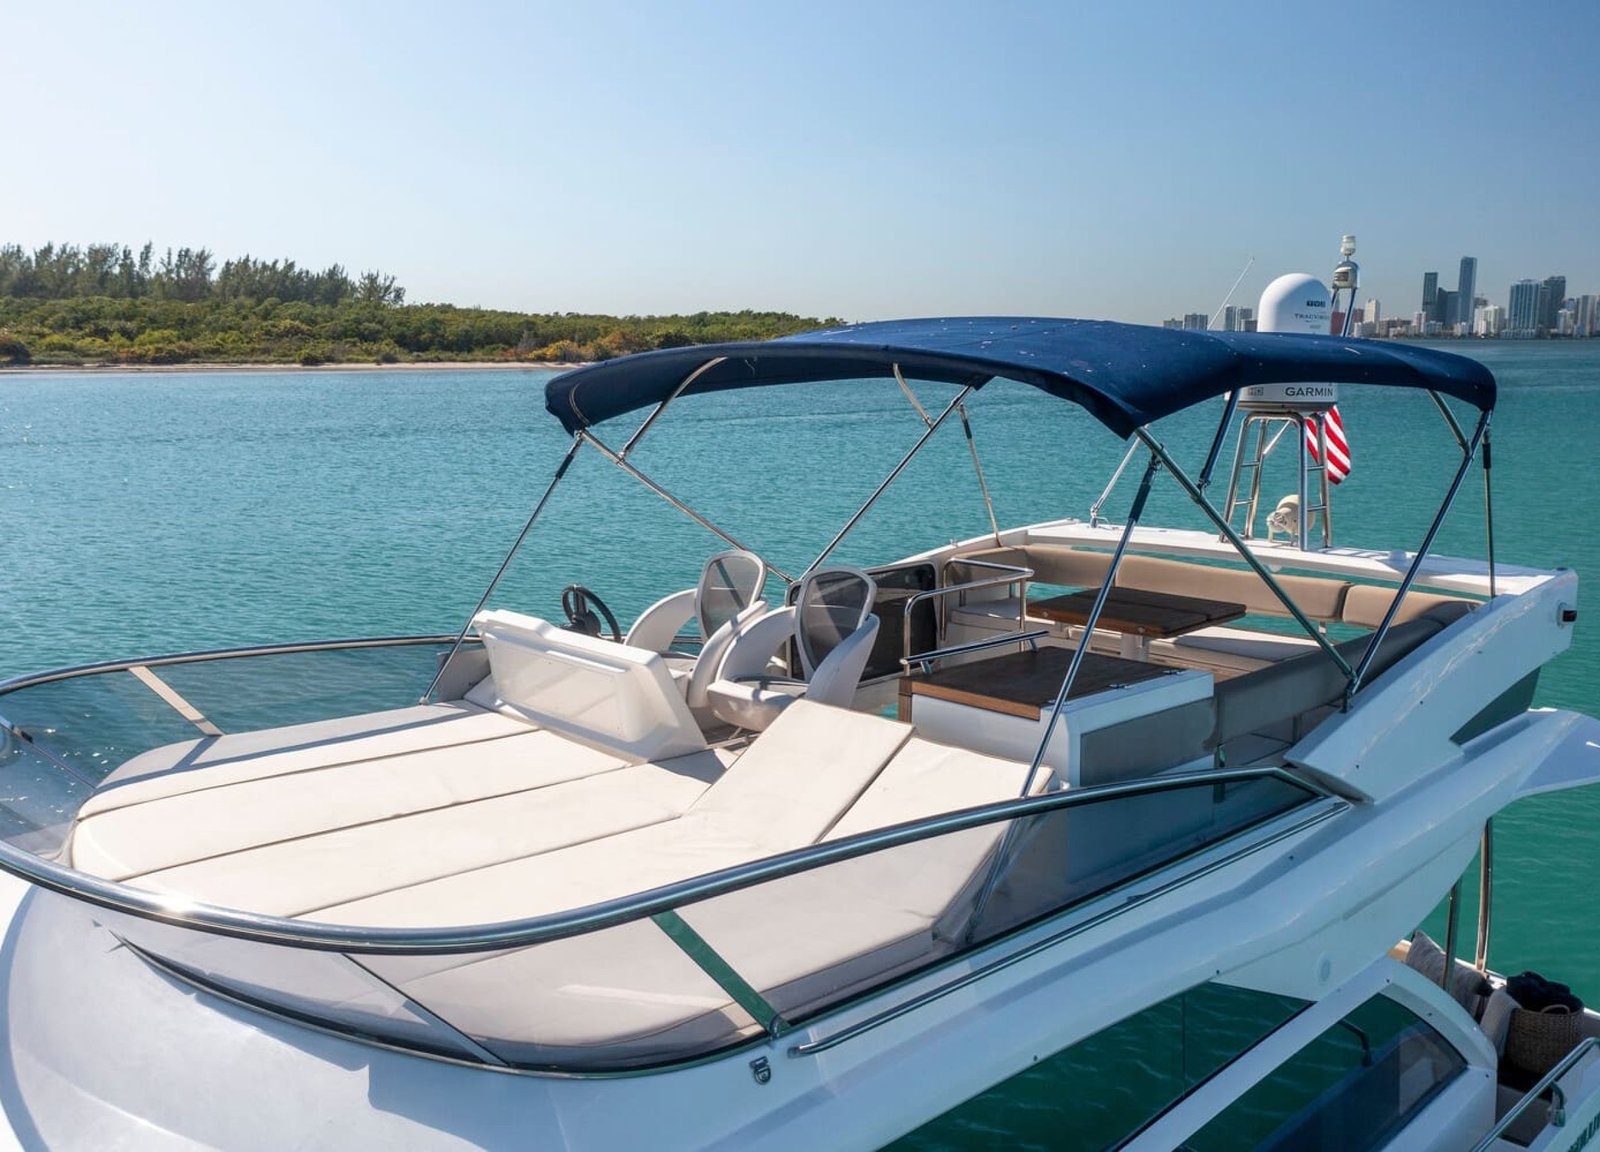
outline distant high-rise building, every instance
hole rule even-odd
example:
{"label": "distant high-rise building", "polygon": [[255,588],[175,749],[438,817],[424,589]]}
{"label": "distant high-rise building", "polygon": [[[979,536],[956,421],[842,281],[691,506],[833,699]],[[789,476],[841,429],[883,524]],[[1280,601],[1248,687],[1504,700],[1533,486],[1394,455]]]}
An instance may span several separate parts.
{"label": "distant high-rise building", "polygon": [[1464,256],[1460,261],[1458,278],[1457,299],[1457,309],[1458,313],[1453,322],[1471,324],[1473,320],[1473,316],[1476,293],[1476,257]]}
{"label": "distant high-rise building", "polygon": [[1477,309],[1476,313],[1475,334],[1484,337],[1499,337],[1504,328],[1505,316],[1505,310],[1498,306],[1490,304]]}
{"label": "distant high-rise building", "polygon": [[1182,329],[1184,326],[1183,321],[1177,318],[1169,318],[1163,322],[1162,327],[1165,329]]}
{"label": "distant high-rise building", "polygon": [[1577,298],[1574,331],[1575,336],[1589,338],[1600,336],[1600,295],[1587,294]]}
{"label": "distant high-rise building", "polygon": [[1222,331],[1229,332],[1240,331],[1239,322],[1239,306],[1229,305],[1224,308]]}
{"label": "distant high-rise building", "polygon": [[1438,272],[1429,272],[1424,275],[1421,310],[1424,315],[1425,321],[1442,319],[1436,315],[1438,287]]}
{"label": "distant high-rise building", "polygon": [[1554,331],[1558,328],[1557,315],[1564,305],[1566,293],[1566,277],[1561,275],[1547,277],[1540,285],[1539,310],[1538,327],[1550,332]]}
{"label": "distant high-rise building", "polygon": [[1506,328],[1511,335],[1519,337],[1532,337],[1539,327],[1539,307],[1543,286],[1538,282],[1528,278],[1514,283],[1511,287],[1507,313]]}
{"label": "distant high-rise building", "polygon": [[1181,327],[1185,330],[1206,331],[1209,326],[1209,317],[1203,313],[1189,313],[1184,316]]}
{"label": "distant high-rise building", "polygon": [[1237,330],[1243,332],[1256,332],[1256,321],[1253,307],[1245,306],[1239,306],[1237,320],[1238,326]]}
{"label": "distant high-rise building", "polygon": [[1376,299],[1369,299],[1366,303],[1364,311],[1365,318],[1367,322],[1377,323],[1381,322],[1381,307],[1380,302]]}
{"label": "distant high-rise building", "polygon": [[1457,322],[1457,309],[1458,293],[1440,287],[1437,293],[1438,303],[1436,309],[1437,322],[1444,326],[1447,331]]}

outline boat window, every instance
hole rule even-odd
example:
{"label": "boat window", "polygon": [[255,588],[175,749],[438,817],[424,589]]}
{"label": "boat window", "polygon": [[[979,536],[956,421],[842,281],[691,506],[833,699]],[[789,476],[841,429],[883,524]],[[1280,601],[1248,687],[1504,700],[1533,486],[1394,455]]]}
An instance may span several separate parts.
{"label": "boat window", "polygon": [[1435,1030],[1402,1005],[1379,995],[1368,1001],[1302,1049],[1266,1079],[1248,1091],[1182,1145],[1183,1152],[1356,1152],[1383,1147],[1467,1066],[1463,1058]]}
{"label": "boat window", "polygon": [[955,1107],[889,1146],[890,1152],[929,1152],[957,1147],[1004,1147],[1071,1152],[1105,1149],[1120,1143],[1296,1014],[1305,1004],[1292,998],[1212,983],[1198,986],[1119,1022]]}

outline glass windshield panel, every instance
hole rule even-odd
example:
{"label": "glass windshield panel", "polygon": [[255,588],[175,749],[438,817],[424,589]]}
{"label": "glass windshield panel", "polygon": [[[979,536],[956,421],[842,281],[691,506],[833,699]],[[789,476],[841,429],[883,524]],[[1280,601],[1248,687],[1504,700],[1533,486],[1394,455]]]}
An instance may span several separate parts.
{"label": "glass windshield panel", "polygon": [[91,785],[7,734],[0,734],[3,745],[0,749],[0,839],[41,856],[54,856],[62,847],[76,811],[91,793]]}
{"label": "glass windshield panel", "polygon": [[1182,1146],[1189,1152],[1358,1152],[1383,1147],[1467,1066],[1463,1058],[1435,1030],[1402,1005],[1380,995],[1368,1001],[1318,1037],[1195,1134]]}
{"label": "glass windshield panel", "polygon": [[128,759],[151,748],[199,737],[201,732],[129,672],[116,670],[29,686],[0,697],[0,714],[25,730],[38,745],[93,780],[99,780]]}
{"label": "glass windshield panel", "polygon": [[338,649],[261,655],[165,666],[152,670],[225,733],[251,731],[414,705],[427,688],[448,645],[422,644],[389,647]]}

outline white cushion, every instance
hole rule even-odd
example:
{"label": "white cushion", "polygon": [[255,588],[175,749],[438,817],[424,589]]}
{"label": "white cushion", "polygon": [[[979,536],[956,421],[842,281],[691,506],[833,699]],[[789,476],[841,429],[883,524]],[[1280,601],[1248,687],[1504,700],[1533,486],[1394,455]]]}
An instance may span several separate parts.
{"label": "white cushion", "polygon": [[413,814],[403,819],[379,821],[260,846],[142,875],[135,882],[141,887],[183,895],[210,903],[289,917],[432,880],[670,820],[685,811],[723,769],[709,751],[658,765],[627,766],[590,777]]}
{"label": "white cushion", "polygon": [[[289,766],[274,775],[236,782],[212,782],[210,771],[187,774],[193,790],[93,814],[78,821],[72,844],[74,866],[111,879],[120,879],[241,850],[554,784],[621,768],[623,760],[566,740],[551,732],[525,730],[517,735],[375,759],[295,769],[299,759],[292,752],[281,757]],[[263,767],[280,758],[264,755],[254,766]]]}
{"label": "white cushion", "polygon": [[1306,635],[1282,635],[1253,629],[1222,626],[1211,626],[1175,638],[1171,643],[1178,648],[1196,649],[1238,657],[1251,661],[1274,662],[1317,648],[1316,642]]}
{"label": "white cushion", "polygon": [[672,758],[705,749],[703,736],[659,653],[559,629],[538,618],[502,611],[480,612],[473,621],[488,654],[494,689],[503,709],[639,763]]}
{"label": "white cushion", "polygon": [[513,860],[464,874],[449,876],[368,898],[316,910],[311,918],[332,922],[418,926],[490,922],[574,908],[668,884],[811,844],[827,833],[910,736],[909,726],[879,717],[800,701],[748,748],[681,818],[550,853]]}
{"label": "white cushion", "polygon": [[171,744],[136,756],[108,775],[80,810],[80,817],[195,789],[429,749],[454,746],[532,731],[536,727],[526,721],[464,704],[426,705]]}
{"label": "white cushion", "polygon": [[[1018,798],[1028,771],[1028,764],[938,744],[912,737],[828,835],[830,840],[938,814]],[[1042,767],[1035,777],[1032,791],[1041,791],[1050,779],[1050,772]]]}

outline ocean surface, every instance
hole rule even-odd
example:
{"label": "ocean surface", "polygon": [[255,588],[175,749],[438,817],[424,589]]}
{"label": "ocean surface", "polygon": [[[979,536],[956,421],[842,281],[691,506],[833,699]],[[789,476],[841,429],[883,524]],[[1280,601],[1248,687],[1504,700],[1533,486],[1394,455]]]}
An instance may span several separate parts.
{"label": "ocean surface", "polygon": [[[263,642],[457,630],[471,611],[570,442],[542,405],[546,371],[345,371],[0,374],[0,677],[93,660]],[[893,386],[842,383],[705,396],[679,402],[643,440],[631,459],[669,490],[792,573],[805,567],[923,431],[922,421]],[[1600,499],[1593,460],[1600,419],[1600,340],[1580,343],[1459,343],[1497,373],[1502,395],[1494,423],[1494,519],[1498,559],[1600,574]],[[592,450],[583,449],[492,603],[553,616],[562,586],[576,581],[596,589],[625,622],[655,598],[690,584],[718,541]],[[1532,969],[1566,980],[1592,1005],[1600,994],[1600,788],[1522,802],[1498,819],[1493,965],[1504,972]],[[1414,548],[1444,492],[1458,451],[1426,395],[1348,388],[1341,405],[1356,467],[1334,498],[1335,543],[1367,547]],[[1124,447],[1074,407],[1020,386],[994,383],[969,402],[973,431],[1001,526],[1088,512]],[[987,530],[987,517],[960,424],[952,419],[833,555],[846,562],[877,563]],[[1538,704],[1600,711],[1600,630],[1580,620],[1572,649],[1544,670]],[[1049,1092],[1015,1099],[1015,1128],[1003,1135],[983,1118],[917,1145],[980,1148],[1001,1139],[1052,1148]],[[1483,556],[1485,500],[1475,472],[1442,531],[1438,551]],[[1197,472],[1216,416],[1210,411],[1172,418],[1156,431]],[[1159,480],[1145,522],[1201,526],[1201,520],[1168,477]],[[1133,494],[1130,474],[1106,502],[1106,516],[1119,520]],[[929,387],[921,397],[936,414],[952,393]],[[619,447],[636,421],[625,417],[607,437]],[[1265,484],[1272,497],[1292,490],[1287,475]]]}

